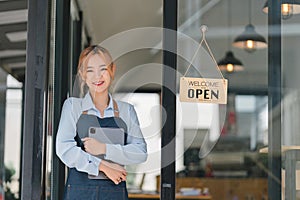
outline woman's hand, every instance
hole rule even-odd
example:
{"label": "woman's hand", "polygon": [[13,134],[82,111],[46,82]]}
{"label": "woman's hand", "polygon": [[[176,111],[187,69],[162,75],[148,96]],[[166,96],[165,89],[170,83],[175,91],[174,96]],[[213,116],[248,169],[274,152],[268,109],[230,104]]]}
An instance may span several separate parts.
{"label": "woman's hand", "polygon": [[91,154],[92,155],[97,155],[106,154],[106,144],[100,142],[95,139],[87,137],[85,138],[82,139],[82,140],[84,144],[84,147],[86,152]]}
{"label": "woman's hand", "polygon": [[122,181],[126,181],[127,172],[126,172],[125,168],[115,163],[111,163],[104,160],[102,160],[99,166],[99,170],[105,173],[105,175],[117,185],[118,184]]}

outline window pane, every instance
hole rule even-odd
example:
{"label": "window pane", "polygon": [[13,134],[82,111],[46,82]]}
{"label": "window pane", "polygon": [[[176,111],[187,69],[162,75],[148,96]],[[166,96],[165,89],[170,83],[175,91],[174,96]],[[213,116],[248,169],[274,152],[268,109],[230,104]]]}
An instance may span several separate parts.
{"label": "window pane", "polygon": [[[13,199],[19,197],[19,189],[20,169],[21,147],[21,136],[22,114],[22,84],[8,74],[7,79],[6,99],[5,116],[5,141],[4,150],[5,180],[5,184],[4,188],[5,192],[5,199]],[[6,92],[5,91],[0,92]]]}

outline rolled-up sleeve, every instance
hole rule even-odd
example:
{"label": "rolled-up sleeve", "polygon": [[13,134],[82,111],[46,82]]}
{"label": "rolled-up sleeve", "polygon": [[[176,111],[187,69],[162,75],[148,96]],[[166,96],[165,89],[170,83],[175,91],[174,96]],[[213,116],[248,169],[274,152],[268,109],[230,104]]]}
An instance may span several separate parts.
{"label": "rolled-up sleeve", "polygon": [[79,147],[77,147],[76,142],[74,138],[76,134],[76,127],[77,117],[74,112],[72,100],[73,99],[69,98],[64,103],[62,110],[61,117],[58,129],[56,140],[56,153],[63,163],[70,168],[74,167],[79,171],[85,172],[91,175],[97,176],[99,172],[98,166],[102,160],[85,152]]}
{"label": "rolled-up sleeve", "polygon": [[[138,164],[146,161],[147,157],[147,146],[142,133],[140,127],[136,112],[133,106],[127,103],[128,107],[128,108],[125,112],[128,112],[125,116],[123,120],[126,122],[127,126],[128,133],[127,138],[127,144],[123,146],[118,144],[106,144],[106,154],[105,159],[124,165]],[[120,112],[124,112],[123,110],[120,110]]]}

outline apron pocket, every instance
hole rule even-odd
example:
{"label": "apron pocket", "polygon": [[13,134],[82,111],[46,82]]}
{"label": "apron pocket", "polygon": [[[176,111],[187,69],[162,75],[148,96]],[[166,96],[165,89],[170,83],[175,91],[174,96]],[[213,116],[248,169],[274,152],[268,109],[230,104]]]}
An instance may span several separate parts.
{"label": "apron pocket", "polygon": [[105,187],[100,187],[100,190],[101,200],[128,200],[128,197],[126,192],[126,188],[122,187],[107,187],[103,186]]}
{"label": "apron pocket", "polygon": [[67,200],[98,200],[98,187],[96,186],[92,186],[76,185],[70,184],[72,185],[68,185],[66,197]]}

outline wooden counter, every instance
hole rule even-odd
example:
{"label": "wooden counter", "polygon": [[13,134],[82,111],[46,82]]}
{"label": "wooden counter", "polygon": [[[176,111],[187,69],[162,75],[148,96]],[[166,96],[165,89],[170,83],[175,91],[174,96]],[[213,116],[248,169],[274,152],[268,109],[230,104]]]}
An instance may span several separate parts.
{"label": "wooden counter", "polygon": [[[210,198],[213,200],[232,199],[236,198],[241,199],[253,198],[254,199],[267,199],[268,189],[267,178],[207,178],[185,177],[176,177],[176,191],[179,192],[180,188],[187,187],[202,188],[207,187],[211,196]],[[157,178],[157,192],[160,189],[159,184],[160,180],[161,179]]]}
{"label": "wooden counter", "polygon": [[[283,153],[289,150],[300,150],[300,146],[288,146],[282,145],[281,148],[282,153]],[[265,147],[261,149],[260,148],[259,153],[268,153],[268,147]]]}
{"label": "wooden counter", "polygon": [[[129,199],[137,199],[135,200],[141,199],[145,199],[149,200],[151,199],[155,200],[160,199],[160,195],[158,194],[137,194],[129,193]],[[179,194],[176,194],[176,199],[185,200],[210,200],[212,199],[211,196],[201,196],[203,195],[197,196],[183,196]]]}

